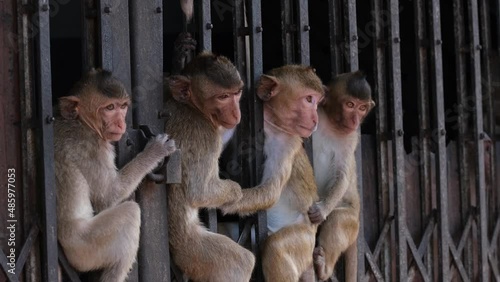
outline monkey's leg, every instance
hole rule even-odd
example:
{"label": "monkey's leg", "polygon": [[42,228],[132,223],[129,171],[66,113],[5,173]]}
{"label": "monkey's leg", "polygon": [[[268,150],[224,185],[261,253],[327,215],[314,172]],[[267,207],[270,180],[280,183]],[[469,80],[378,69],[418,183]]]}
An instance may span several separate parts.
{"label": "monkey's leg", "polygon": [[123,281],[126,277],[135,260],[136,255],[139,243],[140,225],[140,209],[137,203],[128,201],[116,206],[105,210],[90,219],[79,222],[75,225],[74,232],[69,240],[64,240],[61,243],[68,258],[74,267],[80,271],[86,271],[98,269],[103,269],[103,274],[100,281]]}
{"label": "monkey's leg", "polygon": [[190,238],[186,238],[184,246],[173,246],[173,251],[174,261],[178,266],[191,280],[201,282],[225,282],[229,281],[234,282],[249,282],[255,263],[255,258],[252,252],[242,247],[226,236],[203,230],[197,234],[189,234]]}
{"label": "monkey's leg", "polygon": [[337,261],[341,254],[352,244],[356,241],[359,229],[359,220],[357,212],[350,208],[340,208],[333,210],[322,225],[319,234],[318,240],[319,242],[317,247],[314,252],[314,263],[318,279],[322,281],[326,280],[333,275],[334,268]]}
{"label": "monkey's leg", "polygon": [[302,274],[308,270],[312,264],[312,254],[314,247],[316,229],[312,226],[308,224],[295,224],[283,228],[268,237],[265,242],[262,257],[263,269],[265,280],[269,282],[294,282],[298,281]]}

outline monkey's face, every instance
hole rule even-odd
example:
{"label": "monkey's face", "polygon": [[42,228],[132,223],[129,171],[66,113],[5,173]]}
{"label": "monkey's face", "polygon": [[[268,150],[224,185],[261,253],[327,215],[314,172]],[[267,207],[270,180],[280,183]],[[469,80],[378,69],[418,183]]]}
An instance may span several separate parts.
{"label": "monkey's face", "polygon": [[333,124],[336,125],[337,129],[338,130],[345,134],[349,134],[357,130],[370,110],[372,106],[372,101],[361,100],[353,97],[345,96],[338,100],[337,109],[333,117]]}
{"label": "monkey's face", "polygon": [[271,109],[274,117],[272,122],[291,134],[306,138],[310,136],[317,129],[318,123],[318,119],[317,108],[319,103],[323,97],[323,93],[320,93],[312,89],[302,86],[295,87],[287,87],[279,92],[282,92],[266,103],[266,107]]}
{"label": "monkey's face", "polygon": [[240,101],[242,93],[242,85],[238,85],[228,88],[226,88],[209,83],[199,91],[203,91],[202,100],[196,103],[198,107],[212,122],[216,127],[221,126],[228,129],[234,128],[240,122],[241,116],[239,101]]}
{"label": "monkey's face", "polygon": [[119,141],[126,130],[126,124],[125,117],[128,109],[129,101],[128,99],[108,99],[104,105],[98,109],[98,113],[101,118],[102,122],[101,131],[103,138],[107,141]]}

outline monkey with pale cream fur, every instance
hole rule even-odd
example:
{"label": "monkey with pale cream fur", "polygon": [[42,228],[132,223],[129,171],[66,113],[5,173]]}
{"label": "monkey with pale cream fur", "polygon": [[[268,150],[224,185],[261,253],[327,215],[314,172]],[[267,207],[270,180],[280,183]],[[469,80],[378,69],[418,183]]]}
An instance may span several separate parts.
{"label": "monkey with pale cream fur", "polygon": [[260,78],[257,93],[264,102],[264,128],[265,138],[264,149],[265,161],[261,185],[255,188],[243,189],[243,197],[238,201],[221,206],[223,213],[236,213],[240,215],[247,215],[262,210],[267,210],[269,236],[263,244],[263,270],[266,281],[298,281],[301,276],[304,281],[313,281],[314,275],[312,260],[316,230],[316,226],[309,221],[307,210],[318,198],[312,169],[302,144],[302,137],[309,137],[318,125],[317,107],[323,96],[323,85],[311,67],[295,65],[287,65],[270,71]]}
{"label": "monkey with pale cream fur", "polygon": [[308,212],[312,222],[320,224],[317,245],[314,251],[314,259],[315,269],[319,280],[323,281],[332,276],[336,262],[341,254],[356,241],[359,229],[360,198],[357,189],[357,180],[355,154],[355,150],[359,142],[358,128],[375,104],[371,97],[371,89],[363,74],[360,71],[338,75],[330,84],[324,100],[318,110],[320,123],[318,129],[313,135],[313,153],[315,176],[320,200],[312,205]]}

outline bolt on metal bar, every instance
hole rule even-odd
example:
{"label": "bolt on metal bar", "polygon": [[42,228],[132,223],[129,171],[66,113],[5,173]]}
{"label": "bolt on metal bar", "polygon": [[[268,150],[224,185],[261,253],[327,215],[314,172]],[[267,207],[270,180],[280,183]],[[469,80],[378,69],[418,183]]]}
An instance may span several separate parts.
{"label": "bolt on metal bar", "polygon": [[199,42],[201,50],[212,50],[212,32],[213,26],[211,18],[211,0],[201,0],[201,3],[199,4],[200,14],[199,28],[200,34]]}
{"label": "bolt on metal bar", "polygon": [[35,15],[39,30],[38,31],[35,42],[36,58],[36,77],[38,113],[37,119],[39,129],[38,133],[40,160],[40,186],[42,193],[42,238],[42,273],[44,281],[57,281],[58,277],[58,268],[57,237],[55,175],[54,158],[54,132],[52,123],[53,119],[51,80],[50,46],[49,5],[48,0],[38,0]]}
{"label": "bolt on metal bar", "polygon": [[297,32],[298,48],[297,61],[299,64],[308,65],[310,64],[310,56],[309,35],[310,27],[309,23],[309,19],[308,12],[309,14],[308,5],[308,0],[297,0],[296,4],[297,8],[296,12],[297,14]]}
{"label": "bolt on metal bar", "polygon": [[405,159],[405,152],[403,146],[403,134],[404,136],[402,116],[403,116],[402,107],[401,72],[400,37],[399,28],[399,0],[390,0],[388,9],[390,13],[389,39],[390,68],[389,78],[392,84],[390,91],[390,95],[392,95],[392,100],[391,109],[394,116],[392,120],[392,153],[393,157],[394,185],[396,216],[397,217],[395,226],[396,232],[396,242],[398,247],[396,260],[397,278],[398,281],[406,281],[408,277],[407,252],[406,223],[406,196],[405,173],[404,169]]}
{"label": "bolt on metal bar", "polygon": [[475,187],[478,201],[477,203],[479,211],[478,221],[479,229],[479,257],[480,269],[479,273],[481,281],[489,281],[490,273],[488,265],[488,245],[487,222],[485,178],[484,147],[484,129],[482,112],[483,106],[482,100],[481,69],[480,53],[481,47],[480,43],[479,18],[478,5],[477,0],[468,0],[467,3],[468,16],[469,20],[470,56],[471,87],[471,92],[473,95],[474,106],[473,113],[473,134],[475,157],[475,161],[474,165],[476,170]]}
{"label": "bolt on metal bar", "polygon": [[446,141],[446,136],[444,110],[443,64],[442,62],[441,31],[441,24],[440,5],[439,0],[432,0],[429,4],[430,39],[431,68],[430,66],[431,76],[431,92],[433,99],[433,111],[435,118],[432,137],[437,149],[435,154],[436,166],[436,185],[439,207],[438,206],[440,224],[438,225],[439,235],[440,262],[441,266],[440,275],[442,281],[449,281],[450,279],[448,271],[450,263],[449,250],[448,241],[449,243],[448,200],[448,195]]}

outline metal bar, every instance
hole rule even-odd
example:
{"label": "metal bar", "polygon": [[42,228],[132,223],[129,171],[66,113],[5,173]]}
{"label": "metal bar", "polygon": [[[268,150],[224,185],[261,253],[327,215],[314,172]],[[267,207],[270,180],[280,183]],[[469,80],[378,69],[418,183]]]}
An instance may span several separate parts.
{"label": "metal bar", "polygon": [[[344,0],[344,19],[346,23],[344,27],[345,41],[346,66],[346,71],[351,72],[359,69],[358,52],[357,18],[356,11],[356,0]],[[357,240],[356,245],[349,248],[345,255],[346,260],[345,271],[345,275],[346,281],[357,281],[364,273],[364,269],[358,271],[358,260],[364,263],[364,255],[362,247],[361,240]],[[362,160],[362,137],[359,142],[355,152],[357,175],[358,180],[363,179]],[[357,188],[361,195],[363,190],[363,181],[357,181]],[[359,253],[357,248],[354,250],[349,250],[359,245]],[[361,129],[359,127],[358,132],[361,136]],[[362,213],[360,213],[361,218]]]}
{"label": "metal bar", "polygon": [[[422,218],[428,217],[432,210],[431,163],[429,150],[430,122],[429,99],[427,94],[429,89],[428,80],[428,67],[427,63],[428,57],[428,50],[424,43],[427,39],[426,24],[427,22],[426,17],[425,2],[422,0],[418,0],[414,2],[415,27],[416,31],[415,35],[417,62],[417,78],[418,108],[419,126],[420,130],[419,134],[417,147],[419,160],[419,169],[420,189],[423,201]],[[426,255],[425,263],[429,271],[429,275],[433,277],[433,266],[432,248],[428,248]]]}
{"label": "metal bar", "polygon": [[61,265],[62,271],[63,269],[71,282],[79,282],[81,281],[78,274],[73,268],[65,256],[61,246],[58,246],[59,261]]}
{"label": "metal bar", "polygon": [[[250,92],[252,96],[249,100],[250,113],[254,114],[251,120],[251,133],[254,140],[264,140],[263,123],[263,116],[262,101],[257,99],[256,90],[257,83],[263,71],[262,58],[262,30],[263,32],[261,17],[261,0],[248,1],[250,18],[249,22],[250,32],[250,57],[251,63],[250,82]],[[267,220],[265,211],[260,211],[256,216],[256,225],[255,229],[257,242],[257,246],[260,247],[267,237]],[[262,170],[260,168],[263,163],[263,155],[262,151],[257,151],[253,159],[252,164],[253,170],[251,180],[251,186],[257,185],[262,177]],[[257,281],[263,281],[261,261],[260,248],[256,248],[257,260],[254,272]]]}
{"label": "metal bar", "polygon": [[298,48],[298,56],[297,61],[299,64],[308,65],[310,64],[310,56],[309,35],[309,29],[310,31],[308,12],[309,14],[308,5],[308,0],[297,0],[297,37],[299,45]]}
{"label": "metal bar", "polygon": [[[454,0],[453,5],[454,34],[455,44],[456,85],[457,97],[457,110],[458,114],[457,119],[458,135],[457,142],[458,154],[460,195],[462,208],[470,206],[470,181],[469,177],[470,173],[469,162],[469,148],[467,140],[467,136],[469,133],[469,117],[470,113],[464,111],[464,106],[468,104],[467,91],[467,77],[465,49],[465,35],[464,12],[463,2],[460,0]],[[472,249],[473,242],[470,241],[465,251],[463,259],[468,273],[472,273],[474,263]],[[467,213],[462,213],[462,221],[465,222],[468,216]]]}
{"label": "metal bar", "polygon": [[36,20],[39,24],[39,30],[35,40],[36,60],[36,87],[38,110],[37,122],[39,130],[37,136],[39,146],[38,151],[40,154],[40,178],[39,182],[42,193],[42,225],[41,229],[43,234],[42,247],[43,258],[42,261],[42,273],[44,281],[57,281],[58,257],[56,250],[57,246],[56,198],[55,191],[54,155],[53,146],[54,139],[52,102],[51,81],[50,46],[49,9],[48,0],[38,0],[35,14]]}
{"label": "metal bar", "polygon": [[96,60],[97,40],[97,27],[96,23],[97,15],[96,4],[96,0],[86,0],[81,2],[82,15],[81,17],[83,34],[82,35],[82,68],[83,73],[88,70],[92,67],[95,67],[97,59]]}
{"label": "metal bar", "polygon": [[[144,0],[140,1],[130,1],[130,38],[131,68],[133,90],[132,94],[133,100],[133,117],[134,129],[143,126],[147,126],[155,133],[164,132],[164,121],[159,117],[163,104],[163,23],[162,0]],[[140,246],[138,256],[138,265],[140,281],[170,281],[170,261],[168,239],[168,225],[166,184],[156,184],[151,181],[144,181],[137,193],[137,199],[141,207],[141,231]]]}
{"label": "metal bar", "polygon": [[473,112],[473,136],[475,156],[475,170],[476,172],[475,185],[479,211],[479,246],[480,244],[479,254],[480,270],[479,270],[481,281],[489,281],[490,272],[488,266],[488,258],[487,253],[488,247],[487,220],[485,178],[484,147],[484,141],[485,135],[483,125],[483,121],[482,108],[483,110],[482,98],[481,71],[479,30],[478,5],[476,0],[468,0],[469,32],[469,36],[471,44],[470,49],[471,92],[473,96],[474,107]]}
{"label": "metal bar", "polygon": [[[482,85],[483,95],[482,100],[484,101],[483,108],[486,111],[483,115],[486,119],[484,127],[487,134],[494,139],[495,133],[495,127],[494,102],[493,96],[492,77],[491,64],[494,60],[492,57],[492,43],[490,22],[490,5],[488,1],[479,1],[480,14],[479,19],[480,19],[481,41],[482,51],[481,55],[482,65]],[[489,147],[489,152],[488,156],[490,165],[486,168],[489,179],[485,180],[487,184],[487,189],[492,190],[495,185],[496,180],[495,173],[495,161],[495,147],[493,141]]]}
{"label": "metal bar", "polygon": [[293,25],[292,12],[293,8],[291,0],[281,0],[281,20],[282,38],[283,60],[284,64],[294,63],[294,34],[292,30]]}
{"label": "metal bar", "polygon": [[397,281],[406,281],[408,277],[407,252],[407,242],[405,234],[406,225],[405,170],[404,172],[405,156],[405,152],[403,146],[403,125],[402,116],[403,116],[402,107],[401,74],[400,37],[399,30],[399,0],[389,0],[390,22],[389,34],[390,46],[390,72],[389,76],[392,83],[392,89],[389,90],[392,97],[392,112],[394,116],[392,120],[392,142],[394,181],[395,205],[397,219],[395,224],[396,234],[396,241],[398,248],[396,260]]}
{"label": "metal bar", "polygon": [[200,24],[199,28],[200,34],[199,42],[201,50],[212,50],[212,33],[213,25],[211,19],[211,0],[202,0],[199,6],[200,10]]}
{"label": "metal bar", "polygon": [[343,60],[342,49],[341,45],[342,31],[342,19],[340,7],[340,1],[336,0],[329,0],[329,29],[330,49],[332,76],[333,77],[343,71]]}
{"label": "metal bar", "polygon": [[429,6],[430,23],[431,23],[430,33],[431,71],[431,92],[433,99],[434,126],[433,127],[432,141],[437,145],[435,155],[437,173],[435,173],[436,177],[437,200],[439,204],[438,209],[440,223],[438,226],[439,233],[440,263],[443,266],[440,271],[440,276],[442,281],[450,281],[448,270],[450,263],[448,241],[449,243],[448,200],[447,164],[446,147],[446,135],[444,109],[443,71],[441,43],[442,45],[441,32],[440,4],[439,0],[432,0]]}
{"label": "metal bar", "polygon": [[[210,0],[201,0],[201,4],[199,6],[198,4],[200,16],[199,27],[199,41],[201,50],[212,50],[212,33],[213,25],[211,21],[211,5]],[[217,231],[217,214],[216,209],[205,209],[204,211],[206,214],[207,223],[209,230],[216,233]]]}
{"label": "metal bar", "polygon": [[346,19],[345,30],[345,53],[347,57],[346,60],[347,61],[346,70],[350,72],[355,71],[359,69],[358,52],[358,40],[357,29],[356,6],[356,0],[345,0],[344,5],[344,18]]}
{"label": "metal bar", "polygon": [[[381,203],[380,211],[378,215],[379,221],[379,226],[385,226],[387,218],[394,215],[394,201],[389,182],[389,177],[388,146],[387,142],[388,136],[387,98],[386,94],[387,92],[386,79],[387,75],[386,68],[386,62],[387,58],[386,53],[386,45],[380,44],[385,38],[384,30],[385,26],[383,18],[383,5],[381,0],[372,0],[371,4],[373,12],[373,19],[375,27],[373,50],[375,61],[373,70],[375,83],[374,88],[374,98],[376,102],[375,112],[377,135],[376,133],[377,166],[377,172],[379,196],[377,201]],[[383,273],[388,280],[392,279],[391,272],[391,253],[395,252],[394,244],[384,244],[384,252],[381,261]],[[390,236],[384,236],[384,239],[393,237],[394,229],[392,228]]]}

